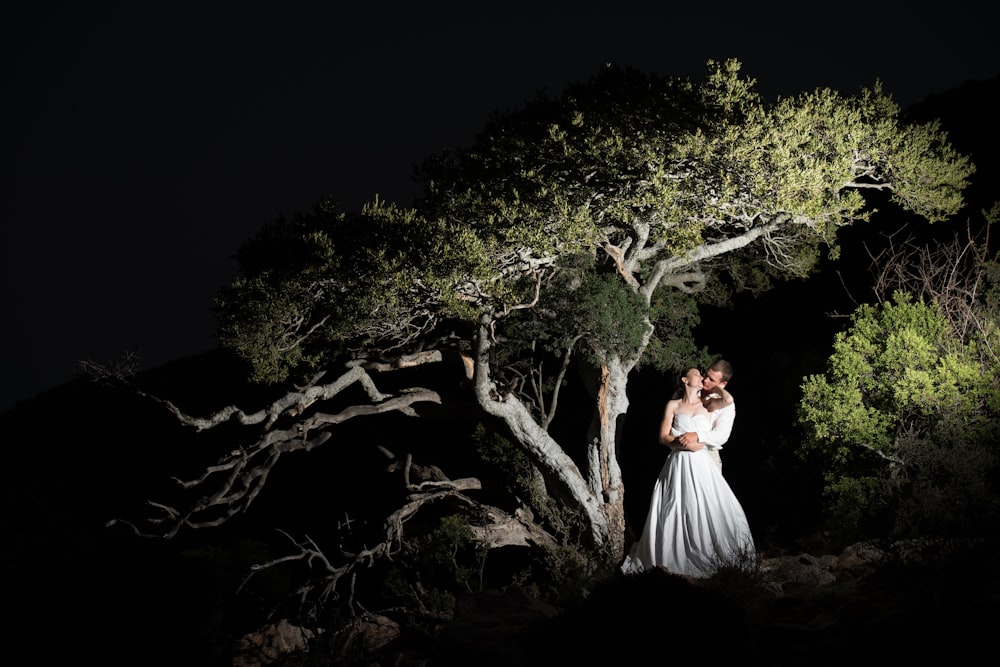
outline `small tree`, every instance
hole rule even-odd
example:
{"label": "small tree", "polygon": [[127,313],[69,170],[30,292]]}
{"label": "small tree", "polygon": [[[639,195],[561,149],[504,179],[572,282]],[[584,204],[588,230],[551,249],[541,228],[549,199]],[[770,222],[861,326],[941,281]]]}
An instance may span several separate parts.
{"label": "small tree", "polygon": [[[957,234],[953,242],[942,246],[892,245],[875,260],[877,305],[861,305],[854,313],[850,329],[837,334],[826,374],[810,376],[803,380],[798,419],[808,432],[800,447],[801,456],[819,456],[825,468],[826,490],[832,524],[845,538],[889,537],[900,538],[924,535],[968,535],[990,529],[1000,517],[996,484],[1000,455],[998,448],[1000,401],[1000,365],[996,356],[998,329],[996,266],[987,248],[971,235],[963,241]],[[883,292],[893,289],[891,300]]]}

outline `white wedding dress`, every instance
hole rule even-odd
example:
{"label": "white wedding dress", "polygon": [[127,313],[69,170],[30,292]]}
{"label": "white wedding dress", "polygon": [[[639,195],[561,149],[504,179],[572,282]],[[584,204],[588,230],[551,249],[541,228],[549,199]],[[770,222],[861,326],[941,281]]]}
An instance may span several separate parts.
{"label": "white wedding dress", "polygon": [[[660,566],[673,573],[699,578],[710,577],[721,565],[746,563],[756,558],[753,538],[743,509],[706,447],[698,451],[671,451],[655,484],[646,521],[640,540],[634,544],[621,567],[624,574],[633,574]],[[706,415],[675,415],[672,430],[675,436],[691,431],[707,431],[710,427],[710,417]]]}

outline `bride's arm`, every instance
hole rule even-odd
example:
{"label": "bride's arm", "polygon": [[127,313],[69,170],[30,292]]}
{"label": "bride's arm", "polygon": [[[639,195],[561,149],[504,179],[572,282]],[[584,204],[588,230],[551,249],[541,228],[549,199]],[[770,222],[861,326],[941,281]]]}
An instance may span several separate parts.
{"label": "bride's arm", "polygon": [[661,423],[659,439],[660,443],[673,449],[682,448],[677,438],[672,432],[673,421],[677,405],[679,404],[679,400],[669,400],[666,406],[663,419]]}

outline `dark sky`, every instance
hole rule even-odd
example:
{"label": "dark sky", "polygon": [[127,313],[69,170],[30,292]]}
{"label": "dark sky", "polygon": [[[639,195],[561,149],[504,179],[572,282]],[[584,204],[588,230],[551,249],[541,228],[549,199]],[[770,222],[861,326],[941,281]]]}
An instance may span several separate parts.
{"label": "dark sky", "polygon": [[769,98],[827,86],[851,94],[879,79],[902,106],[1000,72],[994,23],[987,3],[943,3],[926,10],[904,2],[821,5],[805,3],[694,3],[681,11],[668,2],[393,3],[195,2],[167,3],[101,2],[42,4],[4,10],[5,193],[1,239],[3,289],[3,390],[0,411],[72,378],[77,360],[113,361],[126,350],[137,350],[147,368],[214,348],[211,300],[237,269],[231,255],[264,223],[303,209],[330,194],[351,210],[376,195],[409,204],[412,165],[443,147],[468,144],[494,110],[517,107],[541,88],[556,93],[569,81],[586,79],[606,61],[669,75],[701,77],[707,60],[736,57]]}

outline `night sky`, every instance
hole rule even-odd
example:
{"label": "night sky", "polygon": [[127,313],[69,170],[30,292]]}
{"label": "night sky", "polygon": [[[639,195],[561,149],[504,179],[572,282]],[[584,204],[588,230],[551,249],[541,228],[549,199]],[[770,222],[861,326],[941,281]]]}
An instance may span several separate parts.
{"label": "night sky", "polygon": [[568,81],[587,79],[606,61],[668,75],[701,77],[707,60],[736,57],[768,98],[829,86],[849,95],[879,79],[903,108],[972,80],[986,80],[1000,73],[992,9],[982,3],[934,5],[933,12],[903,2],[826,5],[828,16],[802,3],[692,3],[697,9],[677,10],[673,3],[509,2],[491,6],[473,3],[176,2],[166,3],[81,2],[4,9],[5,188],[0,245],[4,299],[2,328],[3,382],[0,411],[73,378],[77,360],[113,361],[132,349],[148,368],[214,348],[212,299],[235,275],[234,251],[266,222],[304,210],[324,196],[333,196],[350,210],[377,195],[407,205],[413,193],[409,177],[415,164],[443,147],[468,145],[495,110],[518,107],[542,88],[557,94]]}

